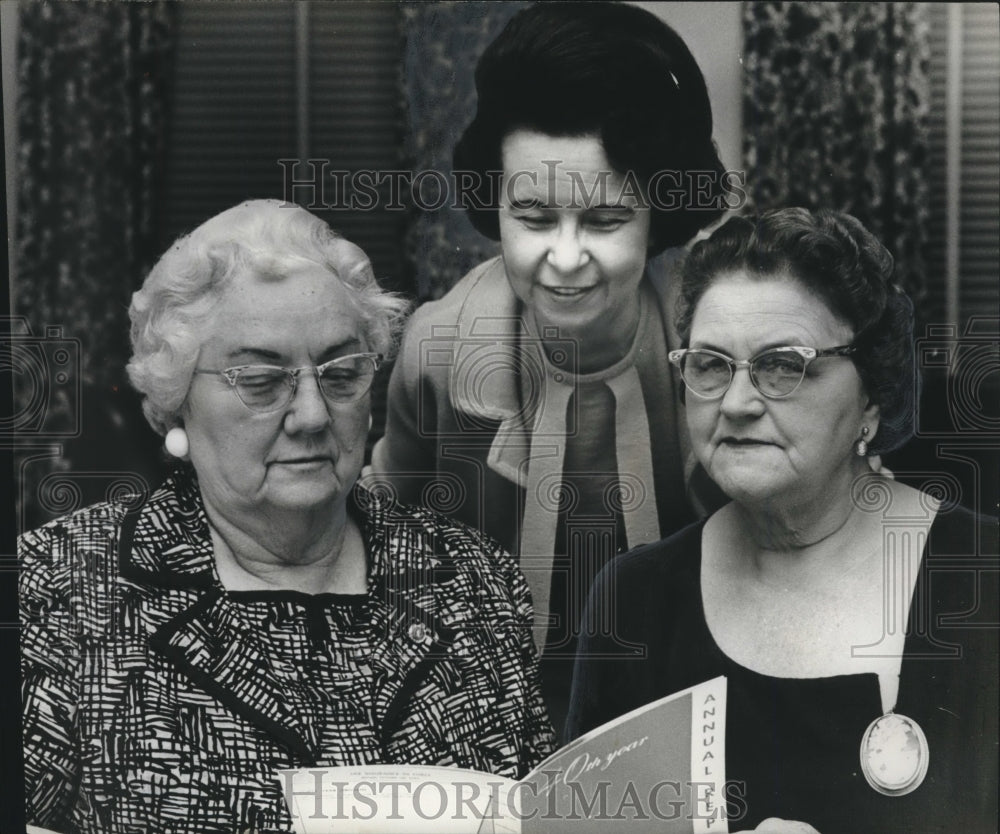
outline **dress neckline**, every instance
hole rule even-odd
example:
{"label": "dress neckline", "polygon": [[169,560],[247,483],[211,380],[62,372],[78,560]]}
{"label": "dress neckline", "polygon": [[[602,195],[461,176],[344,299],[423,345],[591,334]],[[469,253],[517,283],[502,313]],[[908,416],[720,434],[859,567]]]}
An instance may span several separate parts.
{"label": "dress neckline", "polygon": [[[709,650],[717,655],[725,666],[738,670],[741,675],[757,680],[774,682],[780,685],[797,685],[812,683],[816,685],[838,681],[856,681],[867,689],[871,689],[876,702],[881,704],[879,676],[877,672],[858,672],[827,675],[797,677],[772,675],[756,670],[741,663],[724,651],[717,641],[708,623],[702,590],[703,555],[701,541],[706,519],[701,522],[698,541],[696,569],[694,579],[696,592],[694,596],[698,624],[704,631],[704,637]],[[900,659],[900,677],[902,677],[902,667],[907,657],[913,631],[914,600],[920,598],[919,594],[923,593],[923,553],[916,582],[911,593],[910,605],[907,617],[907,628],[902,655]]]}
{"label": "dress neckline", "polygon": [[305,606],[325,607],[329,605],[348,606],[359,606],[364,604],[370,596],[366,593],[346,593],[326,592],[314,594],[290,589],[274,589],[230,590],[224,589],[224,593],[235,601],[252,603],[253,602],[291,603]]}

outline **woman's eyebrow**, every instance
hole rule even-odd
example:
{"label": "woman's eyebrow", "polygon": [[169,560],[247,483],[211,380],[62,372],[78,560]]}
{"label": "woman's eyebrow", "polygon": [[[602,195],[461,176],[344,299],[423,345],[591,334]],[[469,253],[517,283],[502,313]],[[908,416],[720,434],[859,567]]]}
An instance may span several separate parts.
{"label": "woman's eyebrow", "polygon": [[324,362],[342,355],[358,352],[362,347],[360,341],[355,337],[351,337],[341,342],[331,345],[326,348],[319,354],[317,364],[321,364]]}
{"label": "woman's eyebrow", "polygon": [[800,337],[793,338],[773,339],[758,346],[754,355],[777,348],[784,348],[796,346],[810,346],[810,342],[815,341],[808,339],[804,340]]}
{"label": "woman's eyebrow", "polygon": [[518,210],[530,210],[542,207],[541,201],[537,198],[531,197],[532,198],[512,199],[509,205],[511,209]]}
{"label": "woman's eyebrow", "polygon": [[[785,348],[791,346],[808,346],[800,339],[792,339],[787,338],[771,340],[755,347],[752,353],[748,358],[756,356],[764,352],[777,348]],[[691,347],[694,348],[711,350],[734,358],[728,349],[722,348],[711,342],[692,340]]]}
{"label": "woman's eyebrow", "polygon": [[[249,359],[263,361],[273,364],[282,364],[288,358],[281,352],[261,347],[240,346],[227,354],[227,361],[231,362],[240,359]],[[329,359],[350,352],[355,352],[360,349],[360,342],[356,337],[352,336],[341,341],[330,344],[319,354],[317,365]]]}
{"label": "woman's eyebrow", "polygon": [[721,347],[712,342],[708,342],[692,340],[690,344],[690,349],[697,349],[710,350],[729,356],[728,350]]}
{"label": "woman's eyebrow", "polygon": [[227,353],[227,361],[233,361],[239,358],[252,358],[276,362],[280,361],[282,357],[280,353],[268,349],[255,347],[241,346]]}

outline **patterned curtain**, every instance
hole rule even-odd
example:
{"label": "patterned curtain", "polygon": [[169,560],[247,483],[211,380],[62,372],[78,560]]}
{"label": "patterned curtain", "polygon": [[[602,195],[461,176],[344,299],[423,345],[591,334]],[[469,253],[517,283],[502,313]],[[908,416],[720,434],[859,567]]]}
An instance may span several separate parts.
{"label": "patterned curtain", "polygon": [[812,208],[828,207],[849,212],[870,228],[896,257],[898,279],[920,306],[926,291],[925,250],[929,217],[927,188],[929,84],[928,7],[918,3],[846,2],[745,2],[744,7],[745,66],[744,113],[744,152],[750,210],[796,205]]}
{"label": "patterned curtain", "polygon": [[[19,417],[19,448],[35,465],[22,462],[22,519],[28,526],[93,499],[100,500],[112,486],[93,476],[134,469],[150,441],[135,430],[138,403],[129,392],[124,370],[128,354],[128,303],[155,259],[158,199],[163,171],[175,7],[172,3],[33,2],[19,4],[17,208],[16,275],[13,306],[22,335],[43,342],[32,372],[16,374],[16,412]],[[46,469],[81,474],[64,482],[53,481]],[[46,464],[35,442],[57,442]]]}
{"label": "patterned curtain", "polygon": [[[405,143],[407,159],[414,172],[433,170],[450,179],[453,146],[474,115],[476,102],[474,71],[480,55],[512,16],[528,3],[519,2],[444,2],[403,4],[406,39],[403,75],[403,92],[408,121]],[[435,211],[421,211],[415,208],[406,238],[406,251],[415,276],[419,300],[441,297],[472,267],[499,252],[499,246],[476,232],[462,210],[445,206]]]}

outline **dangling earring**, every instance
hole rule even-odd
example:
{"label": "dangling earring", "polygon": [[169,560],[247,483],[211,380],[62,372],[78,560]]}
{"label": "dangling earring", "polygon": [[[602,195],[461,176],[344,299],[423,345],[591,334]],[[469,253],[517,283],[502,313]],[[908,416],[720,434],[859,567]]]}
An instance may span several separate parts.
{"label": "dangling earring", "polygon": [[167,432],[164,443],[167,452],[175,458],[186,458],[189,452],[189,441],[186,432],[182,427],[176,426]]}
{"label": "dangling earring", "polygon": [[855,450],[856,455],[860,457],[866,457],[868,453],[868,441],[865,439],[869,433],[869,428],[865,425],[861,430],[861,437],[856,441]]}

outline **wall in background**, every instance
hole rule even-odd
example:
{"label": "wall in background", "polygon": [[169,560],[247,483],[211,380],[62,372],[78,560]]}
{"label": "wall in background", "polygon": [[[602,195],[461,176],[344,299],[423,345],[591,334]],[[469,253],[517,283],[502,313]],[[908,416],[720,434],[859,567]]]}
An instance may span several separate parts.
{"label": "wall in background", "polygon": [[[13,208],[16,204],[16,166],[12,163],[16,158],[17,136],[16,101],[17,21],[18,7],[17,0],[8,0],[0,3],[0,65],[2,72],[3,111],[5,167],[5,189],[7,212],[7,230],[12,241],[15,237],[17,216]],[[8,269],[9,291],[15,279],[16,258],[13,246],[8,246]]]}
{"label": "wall in background", "polygon": [[[247,198],[295,198],[367,252],[383,285],[394,287],[407,283],[401,247],[405,216],[402,210],[324,210],[323,205],[345,204],[344,193],[337,193],[333,171],[388,171],[401,167],[402,110],[399,89],[401,46],[400,7],[395,3],[348,2],[328,3],[259,2],[250,4],[212,3],[179,3],[162,240],[163,247],[216,213]],[[286,196],[286,175],[278,160],[313,159],[327,163],[323,189],[300,187]],[[322,164],[293,166],[287,163],[290,178],[312,180],[311,171],[323,171]]]}
{"label": "wall in background", "polygon": [[[337,168],[392,168],[400,164],[403,131],[401,6],[396,3],[250,3],[179,4],[179,25],[164,220],[160,235],[163,246],[214,212],[250,196],[281,196],[283,185],[278,157],[325,157]],[[934,4],[931,31],[932,128],[941,151],[932,161],[932,189],[938,189],[930,231],[941,266],[931,270],[929,290],[937,295],[940,322],[947,322],[947,258],[957,259],[957,281],[953,286],[957,334],[970,314],[997,315],[997,229],[1000,159],[1000,25],[994,4],[964,4],[958,29],[946,4]],[[717,141],[726,166],[741,169],[743,81],[741,3],[641,3],[681,32],[702,66],[713,102]],[[370,252],[380,278],[391,286],[412,290],[403,243],[406,212],[330,212],[327,219]],[[8,183],[17,174],[13,150],[18,2],[2,0],[0,11]],[[942,408],[966,402],[986,412],[986,424],[968,423],[967,430],[997,430],[996,398],[980,397],[980,389],[952,385],[936,403]],[[996,350],[987,337],[974,346],[980,376],[994,391],[998,380]],[[957,178],[948,179],[946,149],[949,123],[961,146]],[[949,117],[947,90],[951,76],[962,107]],[[958,232],[949,238],[946,207],[950,198],[957,211]],[[64,318],[58,321],[70,336],[76,322],[70,301]],[[15,200],[7,200],[10,229],[16,228]],[[959,75],[948,76],[958,47]]]}
{"label": "wall in background", "polygon": [[740,2],[642,2],[636,4],[656,14],[678,32],[687,43],[704,74],[712,104],[715,136],[722,162],[731,170],[742,170],[742,31]]}
{"label": "wall in background", "polygon": [[[929,306],[934,320],[964,333],[971,318],[996,317],[1000,312],[1000,235],[997,228],[1000,217],[1000,6],[994,3],[933,3],[930,12],[931,153],[929,175],[931,195],[928,261],[930,274],[938,279],[929,284]],[[1000,394],[1000,379],[996,379],[994,391]]]}

